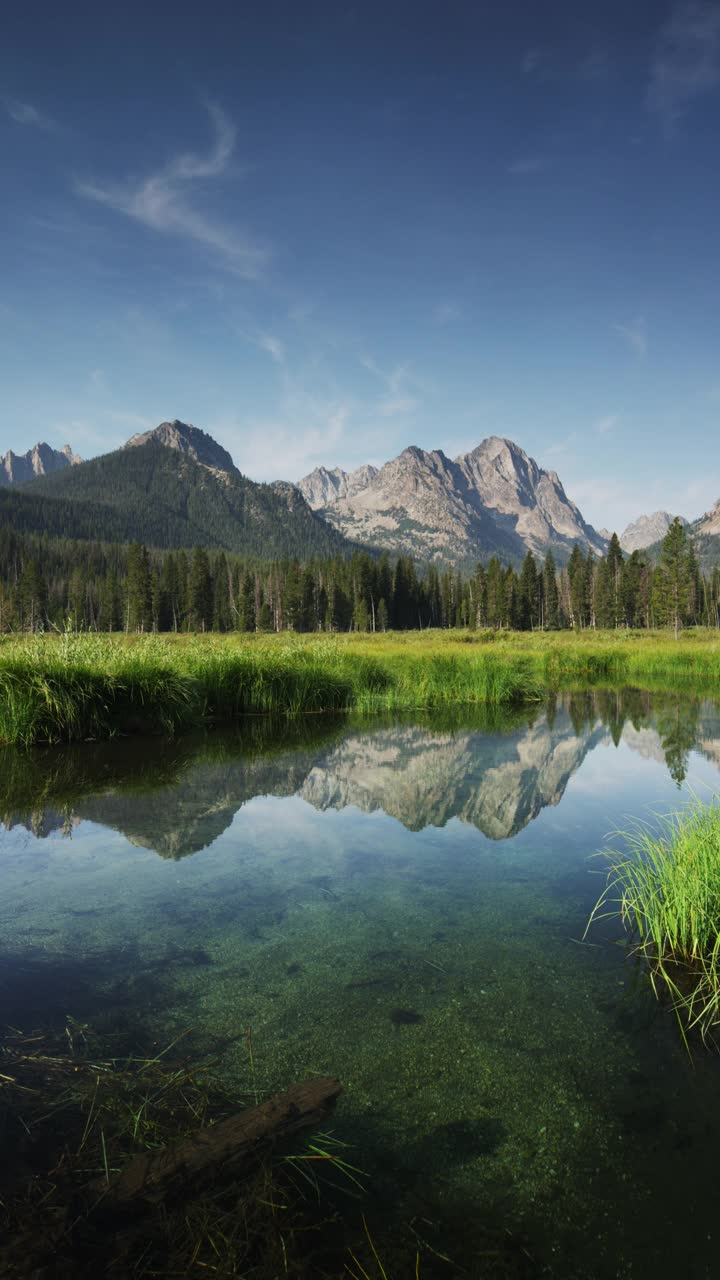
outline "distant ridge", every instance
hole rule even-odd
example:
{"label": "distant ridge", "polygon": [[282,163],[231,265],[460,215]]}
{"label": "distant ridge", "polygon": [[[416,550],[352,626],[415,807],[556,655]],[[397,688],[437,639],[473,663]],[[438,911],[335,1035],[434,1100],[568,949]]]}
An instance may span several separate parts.
{"label": "distant ridge", "polygon": [[9,521],[17,532],[42,533],[73,538],[121,542],[140,541],[157,548],[190,548],[199,545],[261,557],[299,557],[347,554],[353,549],[344,536],[315,514],[295,487],[284,484],[258,484],[242,476],[228,452],[206,433],[177,419],[135,436],[118,450],[72,466],[66,464],[0,495],[0,517]]}
{"label": "distant ridge", "polygon": [[[649,515],[642,515],[628,525],[619,539],[622,549],[628,553],[646,549],[663,539],[675,517],[666,511],[657,511]],[[687,525],[688,521],[683,517],[679,517],[683,525]]]}
{"label": "distant ridge", "polygon": [[81,463],[82,459],[74,454],[69,443],[60,450],[54,449],[45,442],[38,442],[24,454],[17,454],[10,450],[5,454],[0,456],[0,487],[7,487],[25,483],[39,476],[50,474],[60,469]]}

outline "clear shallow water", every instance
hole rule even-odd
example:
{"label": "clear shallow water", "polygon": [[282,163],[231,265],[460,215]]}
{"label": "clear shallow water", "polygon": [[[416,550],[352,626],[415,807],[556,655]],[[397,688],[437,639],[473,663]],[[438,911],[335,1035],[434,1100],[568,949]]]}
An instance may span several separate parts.
{"label": "clear shallow water", "polygon": [[254,720],[235,734],[182,742],[125,742],[0,757],[0,1022],[29,1028],[73,1015],[111,1036],[148,1034],[162,1044],[190,1026],[197,1049],[216,1048],[229,1080],[249,1084],[247,1029],[251,1026],[258,1089],[266,1091],[314,1072],[337,1074],[346,1086],[334,1131],[354,1146],[353,1160],[371,1173],[368,1207],[378,1239],[412,1220],[448,1253],[472,1275],[487,1275],[492,1265],[477,1256],[496,1232],[506,1230],[532,1257],[529,1274],[575,1277],[716,1276],[716,1155],[720,1138],[720,1069],[710,1056],[688,1061],[673,1023],[616,940],[615,926],[595,929],[589,947],[580,940],[603,879],[591,858],[611,829],[719,788],[720,710],[708,702],[627,693],[574,696],[526,717],[438,716],[419,722],[321,721],[275,731]]}

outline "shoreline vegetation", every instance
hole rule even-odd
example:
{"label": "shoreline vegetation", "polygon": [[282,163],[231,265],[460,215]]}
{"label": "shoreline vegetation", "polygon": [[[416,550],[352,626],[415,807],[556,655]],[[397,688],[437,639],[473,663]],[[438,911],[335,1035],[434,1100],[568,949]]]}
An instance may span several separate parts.
{"label": "shoreline vegetation", "polygon": [[250,715],[301,716],[332,712],[412,711],[475,704],[509,707],[536,704],[553,691],[601,685],[633,685],[644,688],[692,688],[693,692],[713,694],[720,686],[720,641],[714,629],[686,631],[678,643],[665,633],[618,631],[573,633],[444,631],[335,635],[109,635],[98,633],[44,633],[0,638],[0,743],[25,745],[112,737],[117,734],[173,734]]}
{"label": "shoreline vegetation", "polygon": [[720,801],[705,803],[695,799],[686,810],[665,815],[653,826],[641,823],[617,835],[623,846],[611,848],[604,854],[609,864],[607,884],[590,917],[588,931],[596,918],[620,918],[635,953],[647,962],[654,991],[658,997],[669,996],[687,1043],[686,1034],[697,1028],[707,1042],[720,1021]]}

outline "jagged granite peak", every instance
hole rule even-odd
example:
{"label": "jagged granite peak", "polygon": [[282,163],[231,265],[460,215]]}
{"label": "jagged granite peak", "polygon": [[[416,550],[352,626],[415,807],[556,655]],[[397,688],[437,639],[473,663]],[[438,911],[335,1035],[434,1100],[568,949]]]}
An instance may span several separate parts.
{"label": "jagged granite peak", "polygon": [[576,505],[568,497],[556,472],[543,470],[518,444],[504,437],[492,436],[482,442],[472,451],[455,459],[486,506],[504,527],[512,530],[521,538],[527,549],[539,554],[554,544],[565,544],[569,551],[576,541],[600,554],[605,550],[605,540],[585,521]]}
{"label": "jagged granite peak", "polygon": [[338,467],[329,470],[323,466],[317,467],[308,475],[298,482],[297,487],[303,495],[312,509],[317,510],[328,506],[339,498],[352,496],[368,486],[379,470],[370,464],[366,464],[349,473]]}
{"label": "jagged granite peak", "polygon": [[24,454],[17,454],[10,450],[4,455],[0,455],[0,487],[22,484],[39,476],[46,475],[66,466],[79,464],[83,460],[73,453],[72,447],[68,444],[58,451],[45,442],[38,442]]}
{"label": "jagged granite peak", "polygon": [[207,433],[194,426],[176,419],[171,422],[163,422],[154,429],[133,435],[126,443],[125,448],[137,447],[152,443],[157,443],[169,448],[177,450],[197,462],[214,470],[233,473],[237,470],[230,454]]}
{"label": "jagged granite peak", "polygon": [[693,533],[697,536],[706,537],[716,536],[720,535],[720,497],[715,503],[712,508],[696,521],[692,527]]}
{"label": "jagged granite peak", "polygon": [[[676,517],[665,511],[657,511],[648,515],[644,513],[626,527],[619,539],[622,549],[628,553],[645,549],[662,540]],[[683,517],[679,517],[681,524],[687,525],[688,521]]]}
{"label": "jagged granite peak", "polygon": [[543,471],[515,442],[495,435],[481,442],[475,449],[452,460],[441,450],[427,451],[413,444],[381,468],[360,469],[349,477],[339,467],[332,472],[320,467],[297,486],[330,523],[352,538],[429,560],[466,565],[493,553],[519,562],[528,549],[541,556],[551,546],[564,560],[576,542],[599,555],[606,549],[606,540],[586,523],[554,472]]}
{"label": "jagged granite peak", "polygon": [[320,511],[326,520],[354,540],[432,561],[460,563],[476,560],[481,549],[507,556],[517,555],[517,549],[467,491],[467,485],[459,468],[440,450],[426,451],[416,446],[410,446],[374,473],[363,488],[336,499]]}

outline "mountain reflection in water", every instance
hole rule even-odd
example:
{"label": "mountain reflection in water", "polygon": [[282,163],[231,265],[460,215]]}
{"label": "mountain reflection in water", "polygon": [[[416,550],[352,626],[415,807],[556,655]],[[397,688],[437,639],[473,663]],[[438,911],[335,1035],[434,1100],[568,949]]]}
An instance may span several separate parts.
{"label": "mountain reflection in water", "polygon": [[720,766],[720,711],[715,704],[682,696],[650,696],[635,690],[576,693],[523,713],[505,714],[489,709],[436,714],[428,722],[319,720],[283,727],[256,720],[243,724],[235,733],[174,741],[118,742],[24,752],[8,749],[0,754],[0,808],[6,828],[21,824],[39,838],[88,820],[121,831],[132,843],[178,859],[208,847],[230,826],[237,811],[255,796],[298,796],[318,810],[356,808],[368,813],[379,809],[413,831],[459,819],[495,841],[513,837],[547,806],[559,804],[569,781],[590,751],[622,743],[641,755],[664,763],[678,784],[684,779],[688,753],[695,748]]}

